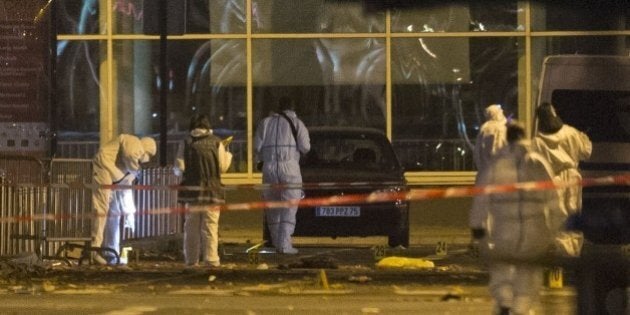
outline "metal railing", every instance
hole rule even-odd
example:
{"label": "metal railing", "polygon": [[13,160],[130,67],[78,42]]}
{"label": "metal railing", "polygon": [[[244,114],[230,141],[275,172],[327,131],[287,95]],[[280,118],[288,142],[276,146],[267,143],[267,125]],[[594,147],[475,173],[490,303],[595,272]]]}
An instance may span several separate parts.
{"label": "metal railing", "polygon": [[[474,171],[472,153],[466,141],[457,139],[442,140],[438,139],[429,139],[427,140],[393,140],[393,146],[400,162],[409,171]],[[59,141],[58,145],[57,156],[65,158],[92,158],[98,149],[98,141]],[[243,140],[234,140],[230,145],[230,150],[233,154],[233,161],[230,172],[247,172],[247,142]],[[167,160],[173,161],[183,141],[168,140]]]}
{"label": "metal railing", "polygon": [[47,191],[44,185],[46,175],[44,164],[39,160],[33,157],[18,155],[0,155],[0,218],[7,219],[0,221],[0,255],[13,254],[24,251],[38,252],[38,241],[32,236],[41,234],[43,223],[32,218],[44,211]]}
{"label": "metal railing", "polygon": [[[57,251],[62,244],[46,241],[46,238],[90,238],[93,212],[92,203],[92,163],[90,159],[54,159],[46,163],[34,157],[0,155],[0,255],[13,255],[23,252],[34,252],[49,256]],[[136,225],[134,233],[124,232],[121,239],[146,238],[182,232],[183,218],[179,212],[172,212],[177,206],[177,190],[157,189],[154,190],[135,190],[134,195],[137,208]],[[165,186],[178,184],[180,180],[170,168],[155,167],[142,170],[140,184]]]}

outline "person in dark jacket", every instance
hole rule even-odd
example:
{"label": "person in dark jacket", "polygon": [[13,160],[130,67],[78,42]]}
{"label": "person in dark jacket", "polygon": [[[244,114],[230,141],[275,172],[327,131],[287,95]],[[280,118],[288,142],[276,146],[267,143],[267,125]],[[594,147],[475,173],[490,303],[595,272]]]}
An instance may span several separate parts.
{"label": "person in dark jacket", "polygon": [[220,258],[218,254],[218,225],[220,213],[216,206],[224,203],[221,181],[221,166],[218,152],[224,148],[220,138],[212,134],[210,123],[207,115],[196,115],[191,119],[190,128],[190,136],[186,141],[184,148],[183,159],[183,179],[181,185],[187,187],[178,195],[178,201],[185,204],[186,212],[184,230],[184,250],[185,262],[187,266],[196,266],[200,261],[207,266],[216,267],[220,266]]}

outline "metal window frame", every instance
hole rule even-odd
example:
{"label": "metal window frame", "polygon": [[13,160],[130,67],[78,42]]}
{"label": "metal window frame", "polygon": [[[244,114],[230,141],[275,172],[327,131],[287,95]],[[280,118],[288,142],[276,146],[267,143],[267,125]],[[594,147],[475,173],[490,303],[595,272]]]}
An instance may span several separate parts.
{"label": "metal window frame", "polygon": [[[532,39],[536,37],[587,36],[630,36],[630,31],[532,31],[532,1],[518,1],[518,6],[524,10],[523,20],[524,30],[520,31],[492,32],[481,32],[397,33],[391,31],[391,13],[387,11],[385,17],[385,31],[381,33],[252,33],[252,0],[246,0],[246,33],[230,34],[191,34],[166,36],[168,40],[181,40],[244,39],[246,43],[246,88],[247,138],[247,173],[226,174],[222,177],[227,184],[249,184],[260,183],[261,175],[253,169],[253,96],[252,41],[256,39],[301,39],[324,38],[330,39],[359,38],[377,38],[384,39],[386,44],[386,136],[392,140],[392,102],[391,43],[393,38],[413,38],[417,37],[432,38],[520,37],[524,40],[525,46],[523,59],[518,62],[519,82],[518,112],[530,135],[533,116],[532,75]],[[114,41],[135,40],[160,40],[158,35],[113,34],[114,17],[111,11],[113,0],[99,0],[100,24],[105,26],[105,34],[75,35],[59,34],[57,40],[79,41],[106,41],[106,55],[101,60],[101,70],[100,75],[102,84],[100,114],[100,142],[105,142],[116,136],[117,125],[116,116],[117,110],[115,60],[113,53]],[[425,185],[471,185],[474,181],[475,172],[451,171],[453,172],[407,172],[406,176],[410,184]]]}

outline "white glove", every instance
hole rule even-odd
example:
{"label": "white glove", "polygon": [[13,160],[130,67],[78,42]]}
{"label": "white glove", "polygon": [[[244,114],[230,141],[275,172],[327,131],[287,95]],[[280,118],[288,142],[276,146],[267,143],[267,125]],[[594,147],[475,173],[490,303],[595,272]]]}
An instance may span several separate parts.
{"label": "white glove", "polygon": [[134,213],[129,213],[131,214],[126,214],[124,217],[124,224],[123,228],[127,228],[131,230],[132,234],[134,232],[135,228],[135,217]]}
{"label": "white glove", "polygon": [[183,173],[180,168],[176,167],[174,167],[173,170],[174,175],[178,177],[180,177],[184,174]]}
{"label": "white glove", "polygon": [[133,194],[131,190],[124,190],[117,193],[120,199],[119,200],[121,209],[124,216],[124,228],[129,228],[133,232],[135,228],[135,219],[136,207],[133,198]]}

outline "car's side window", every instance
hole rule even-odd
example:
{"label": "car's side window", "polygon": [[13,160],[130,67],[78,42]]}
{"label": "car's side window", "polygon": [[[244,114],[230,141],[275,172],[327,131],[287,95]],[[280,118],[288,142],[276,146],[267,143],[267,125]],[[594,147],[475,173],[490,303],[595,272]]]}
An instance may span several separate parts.
{"label": "car's side window", "polygon": [[312,137],[311,142],[311,150],[305,158],[303,162],[303,166],[316,168],[320,167],[333,168],[349,168],[357,170],[376,171],[387,171],[395,169],[396,165],[395,160],[392,155],[389,148],[385,147],[388,143],[379,139],[375,139],[361,135],[360,136],[340,137],[331,138],[323,137]]}

